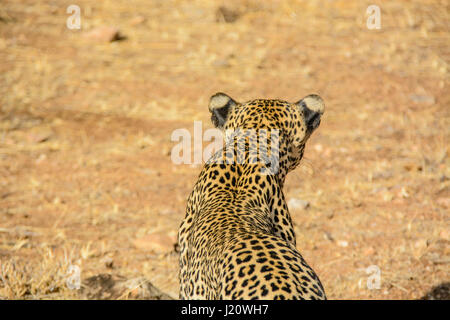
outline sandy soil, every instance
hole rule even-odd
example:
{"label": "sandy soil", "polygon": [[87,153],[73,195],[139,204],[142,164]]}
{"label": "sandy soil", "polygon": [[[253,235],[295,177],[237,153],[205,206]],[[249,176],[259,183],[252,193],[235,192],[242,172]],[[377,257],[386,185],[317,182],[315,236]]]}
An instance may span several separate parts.
{"label": "sandy soil", "polygon": [[[74,1],[25,1],[5,0],[0,7],[0,299],[82,299],[93,276],[110,274],[121,279],[140,280],[114,299],[138,298],[137,287],[145,282],[176,298],[178,294],[176,232],[184,214],[185,202],[202,167],[198,165],[174,165],[171,160],[171,133],[181,127],[193,132],[194,121],[202,121],[203,131],[211,127],[207,105],[210,95],[222,90],[241,102],[254,98],[280,98],[293,102],[312,92],[323,96],[327,109],[321,125],[308,144],[302,166],[288,176],[285,191],[288,201],[298,199],[308,202],[308,208],[291,208],[299,249],[319,275],[330,299],[419,299],[433,288],[449,282],[450,192],[450,162],[449,157],[450,115],[449,64],[450,58],[449,1],[376,1],[381,11],[381,29],[368,29],[366,9],[374,1],[205,1],[122,1],[75,1],[81,10],[81,29],[68,29],[66,8]],[[83,284],[79,291],[70,285],[78,273]],[[116,27],[121,36],[110,34],[103,27]],[[381,287],[376,288],[378,273]]]}

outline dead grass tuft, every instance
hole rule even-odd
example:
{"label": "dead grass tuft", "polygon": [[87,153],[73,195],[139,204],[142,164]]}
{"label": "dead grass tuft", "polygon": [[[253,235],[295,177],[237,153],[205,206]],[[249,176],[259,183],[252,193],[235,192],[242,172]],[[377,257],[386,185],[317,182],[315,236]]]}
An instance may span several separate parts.
{"label": "dead grass tuft", "polygon": [[[381,30],[368,30],[366,10],[373,1],[287,1],[232,0],[218,3],[206,0],[134,1],[77,1],[82,13],[80,31],[66,28],[68,2],[5,0],[0,9],[0,299],[83,299],[100,295],[85,296],[67,286],[70,265],[80,266],[82,284],[106,274],[126,286],[107,297],[129,299],[151,296],[150,283],[173,297],[178,297],[177,254],[165,239],[173,239],[184,214],[186,202],[201,166],[173,165],[170,158],[172,130],[186,128],[193,134],[193,121],[202,121],[204,130],[212,127],[206,105],[210,95],[222,90],[241,101],[261,97],[295,101],[312,92],[323,96],[327,109],[320,128],[309,141],[302,166],[286,178],[286,200],[298,199],[307,204],[292,210],[300,252],[319,274],[330,299],[419,299],[434,287],[449,281],[449,252],[450,162],[449,155],[450,121],[448,0],[379,1],[381,12]],[[110,25],[124,37],[121,41],[97,41],[84,35]],[[377,266],[381,273],[381,288],[371,290],[366,287],[369,266]],[[137,241],[155,233],[167,235],[149,246]],[[126,287],[135,278],[137,286]]]}

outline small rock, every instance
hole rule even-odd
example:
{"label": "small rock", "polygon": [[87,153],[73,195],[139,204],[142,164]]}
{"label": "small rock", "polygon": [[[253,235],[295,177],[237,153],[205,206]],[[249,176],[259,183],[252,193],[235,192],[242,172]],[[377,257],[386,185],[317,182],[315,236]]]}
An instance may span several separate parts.
{"label": "small rock", "polygon": [[81,294],[84,299],[95,300],[113,300],[122,299],[145,300],[172,300],[172,297],[156,288],[151,282],[144,278],[140,278],[128,279],[120,275],[100,274],[91,277],[85,280],[82,285]]}
{"label": "small rock", "polygon": [[292,209],[307,209],[310,205],[311,204],[307,201],[299,199],[293,198],[288,201],[288,207]]}
{"label": "small rock", "polygon": [[337,243],[338,246],[343,247],[348,247],[348,241],[342,240],[338,240]]}
{"label": "small rock", "polygon": [[40,143],[48,141],[53,135],[53,131],[50,128],[46,127],[36,127],[31,130],[27,136],[27,138],[28,142],[33,143]]}
{"label": "small rock", "polygon": [[448,241],[450,238],[450,234],[449,230],[442,230],[439,235],[441,238]]}
{"label": "small rock", "polygon": [[388,202],[392,201],[394,199],[394,195],[390,192],[388,191],[386,191],[382,193],[382,197],[383,201]]}
{"label": "small rock", "polygon": [[323,150],[323,146],[320,144],[316,144],[315,143],[314,148],[317,152],[322,152]]}
{"label": "small rock", "polygon": [[141,24],[146,20],[145,17],[144,17],[140,15],[133,17],[129,22],[132,26]]}
{"label": "small rock", "polygon": [[393,175],[394,174],[390,171],[375,171],[377,172],[373,172],[371,178],[372,180],[383,179],[388,179],[392,177]]}
{"label": "small rock", "polygon": [[153,251],[157,253],[166,253],[174,250],[175,245],[177,241],[176,236],[172,236],[164,232],[160,232],[156,233],[153,233],[140,238],[134,240],[133,243],[137,248],[144,250]]}
{"label": "small rock", "polygon": [[373,247],[367,247],[363,252],[364,255],[367,256],[371,256],[375,254],[375,251]]}
{"label": "small rock", "polygon": [[331,241],[334,241],[334,238],[330,232],[326,231],[324,233],[324,238]]}
{"label": "small rock", "polygon": [[428,241],[429,240],[423,239],[419,239],[414,242],[414,247],[417,249],[421,250],[425,250],[427,248],[428,244],[427,245]]}
{"label": "small rock", "polygon": [[217,59],[213,61],[212,64],[215,67],[221,67],[225,68],[230,67],[230,62],[229,64],[228,60],[224,59]]}
{"label": "small rock", "polygon": [[405,170],[410,171],[422,171],[422,169],[423,169],[421,165],[415,163],[409,162],[410,163],[405,163],[403,166]]}
{"label": "small rock", "polygon": [[109,257],[105,257],[102,261],[105,265],[107,268],[112,269],[114,268],[114,263],[113,259]]}
{"label": "small rock", "polygon": [[436,201],[436,203],[440,206],[447,208],[449,208],[450,206],[450,198],[438,198]]}
{"label": "small rock", "polygon": [[92,30],[84,34],[85,38],[86,38],[100,42],[111,42],[124,39],[124,38],[120,33],[119,29],[114,27],[102,26],[104,27],[99,27]]}
{"label": "small rock", "polygon": [[398,194],[399,196],[404,198],[408,198],[410,197],[410,193],[407,189],[406,187],[402,187]]}
{"label": "small rock", "polygon": [[18,226],[16,227],[10,231],[14,236],[26,239],[30,239],[33,237],[41,236],[40,235],[39,233],[25,228],[25,227]]}
{"label": "small rock", "polygon": [[410,100],[411,100],[416,103],[421,104],[431,105],[435,103],[435,99],[433,96],[427,95],[413,94],[411,95],[410,96]]}
{"label": "small rock", "polygon": [[47,159],[47,155],[45,154],[40,154],[36,160],[35,161],[36,164],[39,164],[43,162]]}
{"label": "small rock", "polygon": [[444,282],[432,288],[426,295],[421,298],[421,300],[450,300],[450,282]]}

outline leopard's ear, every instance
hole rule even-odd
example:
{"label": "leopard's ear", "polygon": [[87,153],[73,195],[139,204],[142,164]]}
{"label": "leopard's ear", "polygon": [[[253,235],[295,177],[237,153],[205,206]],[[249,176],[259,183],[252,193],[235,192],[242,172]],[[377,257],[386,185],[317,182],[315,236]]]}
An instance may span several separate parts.
{"label": "leopard's ear", "polygon": [[227,120],[229,115],[231,111],[238,103],[226,94],[220,92],[213,95],[210,99],[209,106],[209,110],[212,114],[211,119],[212,122],[216,128],[222,128]]}
{"label": "leopard's ear", "polygon": [[323,114],[325,109],[325,105],[323,99],[318,95],[314,94],[310,94],[302,99],[295,103],[299,108],[300,112],[304,115],[305,122],[308,128],[311,132],[318,127],[320,123],[320,119]]}

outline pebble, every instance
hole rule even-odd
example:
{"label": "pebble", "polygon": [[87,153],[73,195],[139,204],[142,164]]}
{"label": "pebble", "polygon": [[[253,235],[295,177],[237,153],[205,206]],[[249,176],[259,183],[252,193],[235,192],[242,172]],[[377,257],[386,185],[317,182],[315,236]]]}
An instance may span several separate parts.
{"label": "pebble", "polygon": [[348,241],[344,240],[338,240],[337,243],[338,246],[343,247],[348,247]]}
{"label": "pebble", "polygon": [[307,201],[299,199],[293,198],[288,201],[288,207],[291,209],[307,209],[310,205],[311,204]]}
{"label": "pebble", "polygon": [[449,208],[450,206],[450,198],[438,198],[436,201],[436,203],[440,206],[447,208]]}
{"label": "pebble", "polygon": [[171,235],[166,232],[156,232],[158,233],[153,233],[140,238],[134,239],[133,244],[138,248],[147,251],[152,251],[156,253],[166,253],[172,251],[177,241],[176,236]]}
{"label": "pebble", "polygon": [[133,17],[129,22],[132,26],[141,24],[146,21],[145,17],[144,17],[140,15]]}
{"label": "pebble", "polygon": [[115,27],[106,26],[102,26],[94,29],[84,34],[84,37],[93,40],[100,42],[111,42],[122,39],[123,37],[120,33],[119,29]]}

